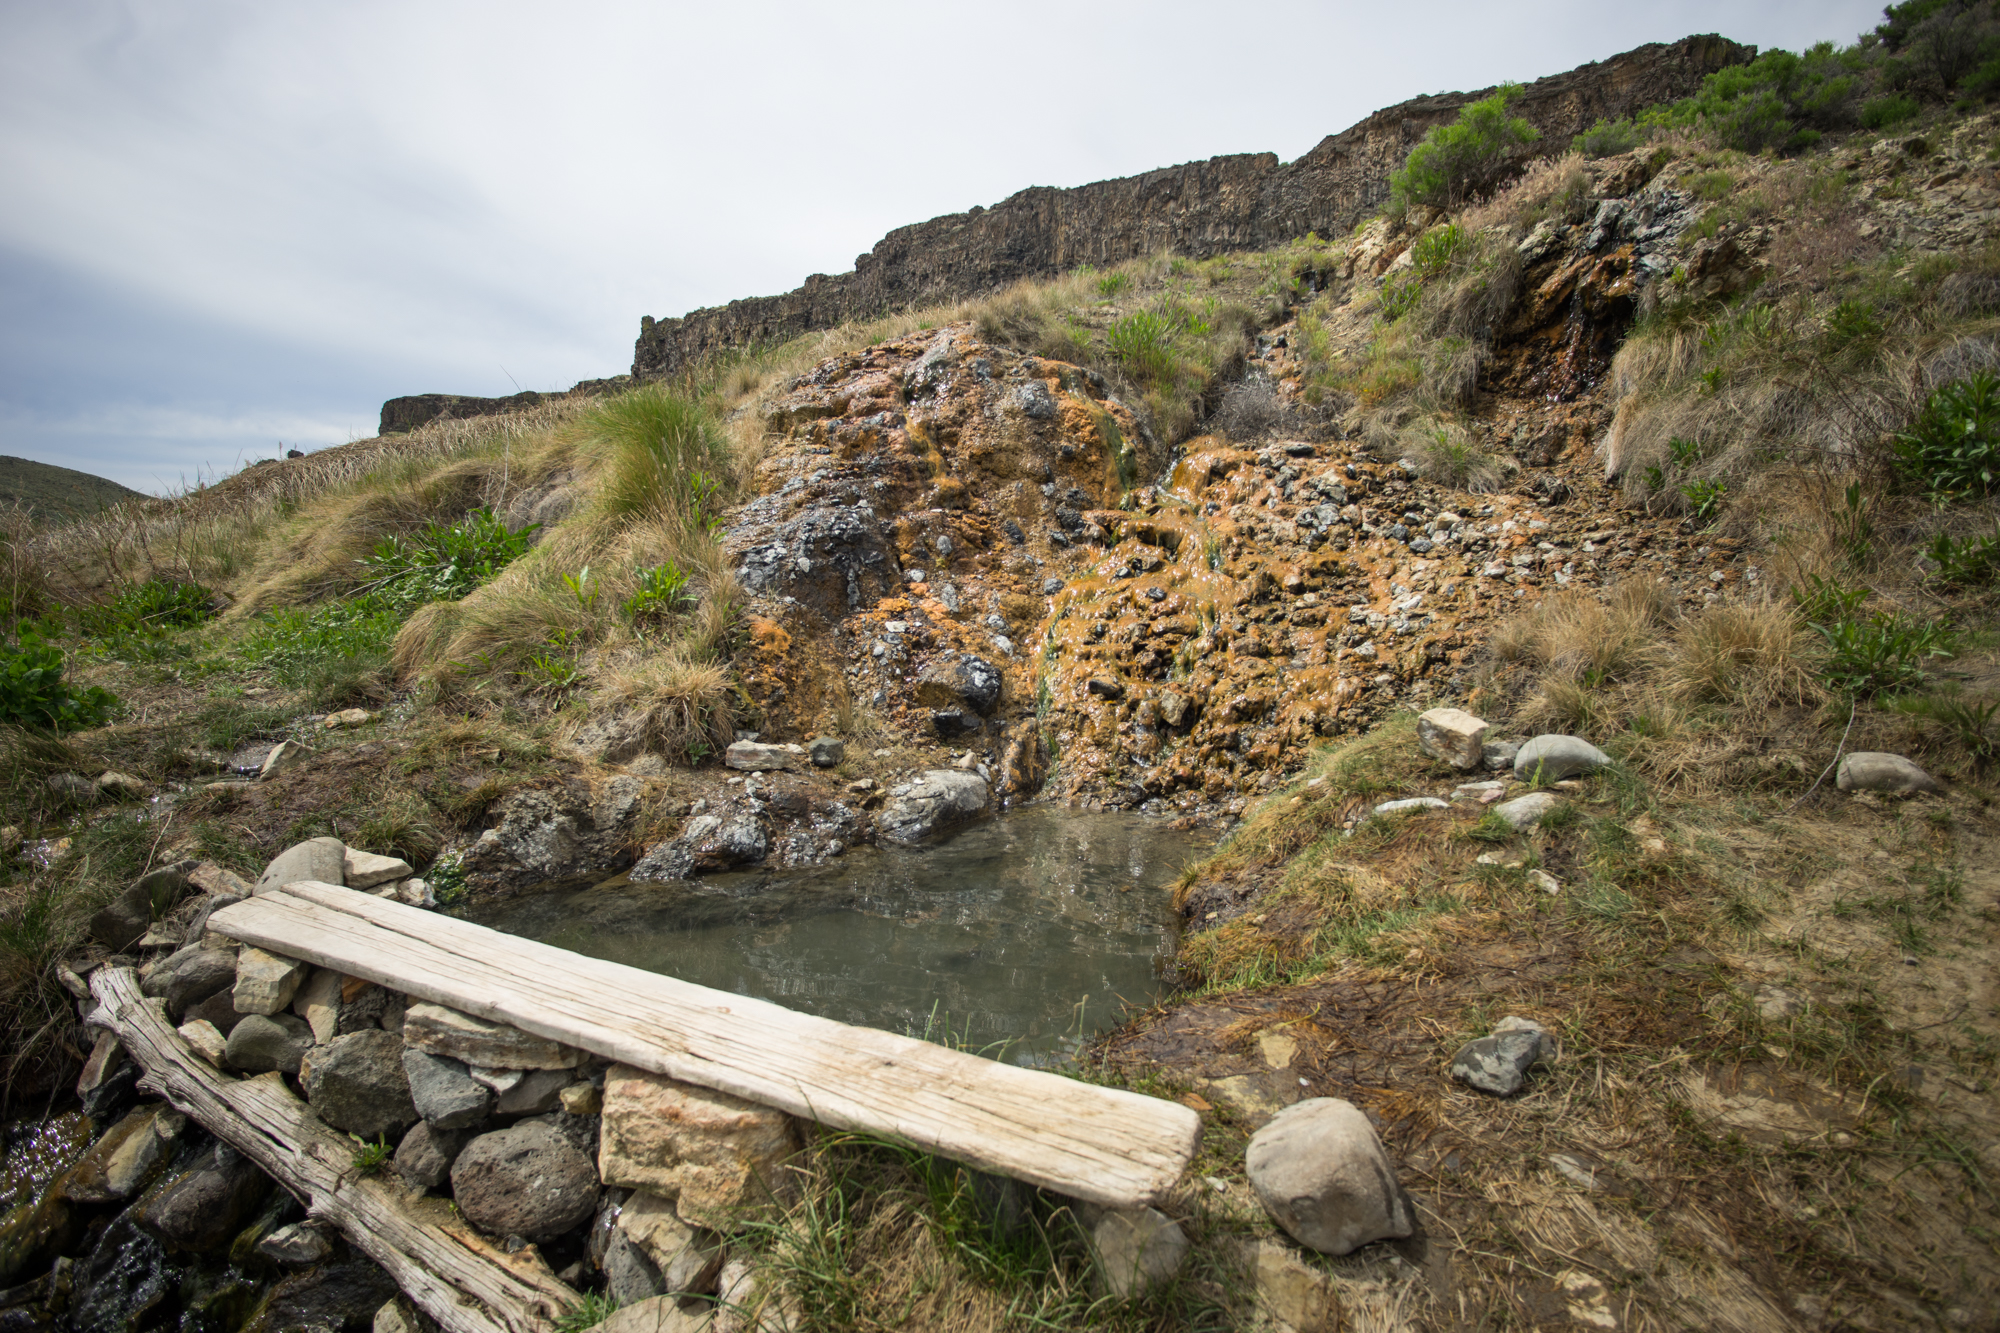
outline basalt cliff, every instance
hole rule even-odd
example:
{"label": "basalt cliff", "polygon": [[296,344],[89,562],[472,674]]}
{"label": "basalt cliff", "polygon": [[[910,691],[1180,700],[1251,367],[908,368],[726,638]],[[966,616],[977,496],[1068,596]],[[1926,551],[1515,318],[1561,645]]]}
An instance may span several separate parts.
{"label": "basalt cliff", "polygon": [[[1014,282],[1163,251],[1196,258],[1269,246],[1309,233],[1341,235],[1386,200],[1389,175],[1431,128],[1451,121],[1463,107],[1495,90],[1423,96],[1377,112],[1287,164],[1269,152],[1229,155],[1073,188],[1030,187],[999,203],[896,229],[857,259],[851,274],[810,276],[799,289],[779,296],[748,298],[670,319],[643,318],[631,373],[641,381],[669,376],[716,349],[777,342],[917,303],[934,303],[977,296]],[[1754,57],[1756,49],[1710,34],[1650,45],[1527,84],[1511,108],[1541,132],[1540,152],[1558,150],[1600,118],[1614,118],[1691,94],[1707,74]]]}

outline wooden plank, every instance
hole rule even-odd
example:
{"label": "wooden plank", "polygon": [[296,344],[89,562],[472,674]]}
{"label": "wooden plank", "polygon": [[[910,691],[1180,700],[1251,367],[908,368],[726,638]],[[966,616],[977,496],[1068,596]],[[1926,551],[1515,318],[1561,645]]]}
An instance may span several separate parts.
{"label": "wooden plank", "polygon": [[510,1257],[440,1207],[436,1219],[420,1216],[421,1198],[404,1194],[389,1179],[363,1176],[353,1167],[354,1144],[324,1125],[276,1074],[239,1080],[222,1074],[195,1055],[162,1014],[162,1001],[143,999],[136,973],[127,968],[104,968],[91,976],[91,989],[100,1006],[95,1020],[109,1027],[144,1072],[144,1084],[241,1153],[303,1200],[311,1216],[336,1224],[353,1244],[386,1270],[408,1296],[450,1333],[545,1333],[580,1297],[554,1277],[532,1247]]}
{"label": "wooden plank", "polygon": [[1107,1207],[1128,1208],[1159,1201],[1186,1168],[1199,1141],[1200,1117],[1179,1104],[997,1062],[909,1037],[841,1023],[570,951],[331,885],[307,881],[231,905],[210,917],[210,928],[246,943],[325,966],[643,1069],[742,1097],[839,1128],[897,1139],[941,1155]]}

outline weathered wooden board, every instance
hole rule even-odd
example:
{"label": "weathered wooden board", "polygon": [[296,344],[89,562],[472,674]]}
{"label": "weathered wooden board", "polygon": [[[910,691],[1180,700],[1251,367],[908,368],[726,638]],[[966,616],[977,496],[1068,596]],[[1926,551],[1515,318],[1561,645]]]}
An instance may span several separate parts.
{"label": "weathered wooden board", "polygon": [[143,999],[137,975],[127,968],[104,968],[91,976],[91,989],[100,1006],[96,1020],[108,1026],[144,1072],[145,1084],[253,1162],[303,1200],[311,1217],[335,1223],[355,1246],[385,1269],[411,1299],[450,1333],[543,1333],[579,1300],[578,1294],[554,1277],[532,1249],[508,1256],[440,1207],[436,1218],[422,1217],[423,1201],[402,1193],[388,1177],[362,1176],[354,1166],[354,1144],[322,1123],[276,1074],[239,1079],[220,1073],[192,1052],[158,1008],[160,1001]]}
{"label": "weathered wooden board", "polygon": [[965,1163],[1102,1205],[1125,1208],[1158,1201],[1185,1169],[1198,1144],[1199,1116],[1183,1105],[1001,1063],[897,1034],[841,1023],[561,949],[336,886],[306,881],[232,905],[212,915],[208,928],[258,947],[299,958],[647,1070],[775,1107],[839,1128],[893,1138]]}

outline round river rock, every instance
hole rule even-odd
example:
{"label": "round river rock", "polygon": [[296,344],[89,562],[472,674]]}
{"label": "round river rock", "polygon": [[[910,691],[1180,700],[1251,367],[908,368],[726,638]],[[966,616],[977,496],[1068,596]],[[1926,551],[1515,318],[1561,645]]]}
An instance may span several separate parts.
{"label": "round river rock", "polygon": [[450,1168],[454,1196],[462,1213],[480,1229],[497,1236],[517,1235],[533,1241],[550,1238],[577,1226],[591,1216],[598,1200],[599,1184],[594,1163],[550,1125],[530,1122],[480,1136],[467,1145]]}

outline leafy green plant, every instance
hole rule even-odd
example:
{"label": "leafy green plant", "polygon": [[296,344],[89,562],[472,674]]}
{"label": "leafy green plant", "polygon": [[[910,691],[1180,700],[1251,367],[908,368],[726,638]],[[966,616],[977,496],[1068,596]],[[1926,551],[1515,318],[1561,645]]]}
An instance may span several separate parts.
{"label": "leafy green plant", "polygon": [[1116,271],[1102,275],[1096,283],[1099,295],[1108,298],[1115,297],[1129,288],[1132,280],[1128,273],[1121,271]]}
{"label": "leafy green plant", "polygon": [[30,630],[24,630],[12,647],[0,647],[0,721],[40,730],[59,732],[103,726],[120,704],[110,692],[95,686],[76,687],[66,679],[66,659],[61,649]]}
{"label": "leafy green plant", "polygon": [[1953,654],[1954,636],[1942,622],[1884,612],[1865,619],[1842,619],[1829,624],[1814,622],[1809,626],[1825,640],[1830,651],[1821,673],[1836,688],[1860,698],[1914,689],[1925,681],[1927,662]]}
{"label": "leafy green plant", "polygon": [[1698,479],[1683,484],[1680,488],[1681,493],[1691,506],[1694,518],[1698,521],[1707,521],[1717,515],[1728,492],[1727,484],[1717,479]]}
{"label": "leafy green plant", "polygon": [[587,611],[593,608],[598,600],[601,592],[601,581],[593,582],[590,576],[590,568],[586,565],[576,575],[562,574],[562,582],[579,608]]}
{"label": "leafy green plant", "polygon": [[1845,487],[1843,507],[1831,515],[1836,540],[1851,566],[1863,568],[1872,556],[1875,531],[1863,489],[1858,481]]}
{"label": "leafy green plant", "polygon": [[1491,96],[1466,105],[1452,124],[1433,127],[1411,152],[1403,167],[1391,173],[1390,189],[1392,205],[1399,209],[1421,206],[1449,208],[1493,189],[1510,171],[1523,150],[1540,139],[1540,132],[1524,118],[1508,116],[1507,105],[1521,91],[1518,84],[1505,84]]}
{"label": "leafy green plant", "polygon": [[550,631],[543,647],[530,653],[524,667],[516,674],[537,691],[552,694],[561,694],[575,687],[583,677],[582,669],[575,656],[577,637],[573,632],[558,629]]}
{"label": "leafy green plant", "polygon": [[635,621],[666,619],[698,601],[688,574],[670,561],[657,566],[639,571],[639,586],[622,606],[627,617]]}
{"label": "leafy green plant", "polygon": [[365,1176],[377,1173],[391,1160],[395,1149],[387,1141],[385,1136],[378,1136],[377,1142],[371,1143],[357,1135],[349,1134],[349,1138],[356,1144],[353,1156],[353,1163],[358,1173]]}
{"label": "leafy green plant", "polygon": [[411,536],[386,536],[362,562],[366,580],[358,593],[386,609],[407,610],[428,602],[457,600],[491,579],[530,548],[538,523],[512,530],[490,507],[481,507],[451,525],[435,521]]}
{"label": "leafy green plant", "polygon": [[1891,446],[1895,462],[1906,483],[1943,502],[1975,495],[1986,495],[2000,487],[2000,378],[1988,371],[1980,371],[1933,390],[1912,428],[1896,436]]}
{"label": "leafy green plant", "polygon": [[1849,588],[1833,580],[1814,574],[1808,576],[1803,586],[1796,586],[1790,591],[1801,619],[1807,623],[1832,623],[1851,618],[1869,596],[1867,588]]}
{"label": "leafy green plant", "polygon": [[1113,322],[1106,331],[1107,341],[1119,364],[1133,380],[1144,385],[1172,386],[1179,380],[1180,360],[1175,345],[1177,331],[1172,320],[1159,309],[1136,311]]}
{"label": "leafy green plant", "polygon": [[1924,550],[1924,556],[1936,566],[1930,577],[1941,584],[1963,586],[1975,586],[1993,583],[2000,572],[2000,520],[1996,520],[1994,534],[1990,536],[1970,536],[1957,541],[1948,534],[1940,532]]}
{"label": "leafy green plant", "polygon": [[1456,223],[1447,223],[1424,232],[1411,247],[1412,266],[1420,278],[1428,281],[1446,272],[1457,258],[1467,250],[1470,239],[1465,230]]}

